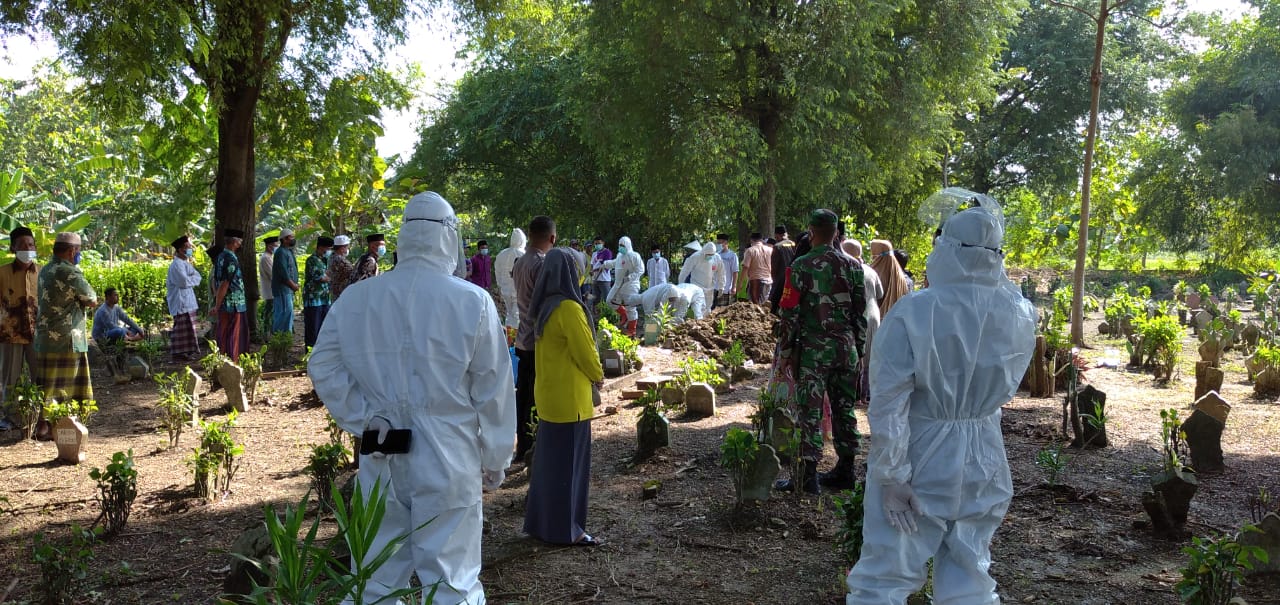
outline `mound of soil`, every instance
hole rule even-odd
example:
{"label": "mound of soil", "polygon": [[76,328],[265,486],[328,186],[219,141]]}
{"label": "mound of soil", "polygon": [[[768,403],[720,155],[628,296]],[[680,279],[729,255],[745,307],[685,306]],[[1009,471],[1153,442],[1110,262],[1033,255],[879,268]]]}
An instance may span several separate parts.
{"label": "mound of soil", "polygon": [[[719,361],[735,340],[741,341],[746,356],[758,363],[767,364],[772,362],[776,346],[775,327],[778,319],[769,312],[767,307],[745,302],[739,302],[732,305],[715,309],[705,319],[688,321],[674,328],[664,342],[666,349],[701,351]],[[724,329],[722,334],[717,332],[723,319]]]}

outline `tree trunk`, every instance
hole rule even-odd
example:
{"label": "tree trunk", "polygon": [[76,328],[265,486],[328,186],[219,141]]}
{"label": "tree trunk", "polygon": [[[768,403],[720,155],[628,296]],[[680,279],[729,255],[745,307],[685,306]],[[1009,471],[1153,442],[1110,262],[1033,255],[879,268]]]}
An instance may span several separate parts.
{"label": "tree trunk", "polygon": [[757,228],[764,238],[772,237],[775,222],[776,208],[777,178],[777,146],[782,117],[777,111],[772,109],[762,114],[759,120],[759,129],[767,147],[767,156],[763,168],[763,180],[757,201]]}
{"label": "tree trunk", "polygon": [[254,119],[260,90],[257,86],[228,84],[224,90],[224,103],[218,116],[219,158],[215,192],[215,242],[220,244],[224,228],[240,229],[246,233],[245,241],[238,254],[244,277],[248,326],[252,335],[258,334],[256,306],[260,297],[256,259],[255,232],[256,221],[254,199],[255,170],[254,139]]}
{"label": "tree trunk", "polygon": [[1081,207],[1076,260],[1073,277],[1073,293],[1071,311],[1071,342],[1077,346],[1084,346],[1083,305],[1085,265],[1087,261],[1089,216],[1093,158],[1098,126],[1098,117],[1102,71],[1105,29],[1109,16],[1108,0],[1100,0],[1100,11],[1096,18],[1095,54],[1090,76],[1091,103],[1086,137],[1081,192]]}

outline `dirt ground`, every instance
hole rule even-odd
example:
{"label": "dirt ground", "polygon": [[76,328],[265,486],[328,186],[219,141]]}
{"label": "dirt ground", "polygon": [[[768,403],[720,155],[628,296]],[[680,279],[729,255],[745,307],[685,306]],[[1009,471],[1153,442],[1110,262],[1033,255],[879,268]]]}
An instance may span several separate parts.
{"label": "dirt ground", "polygon": [[[719,440],[730,426],[746,427],[763,375],[722,396],[715,418],[672,420],[672,445],[645,462],[632,463],[638,409],[618,400],[618,391],[606,392],[604,406],[619,406],[619,414],[595,421],[588,530],[606,542],[596,549],[548,546],[521,535],[526,477],[518,465],[502,488],[485,496],[485,510],[491,529],[484,538],[484,580],[490,603],[599,603],[776,604],[842,603],[844,564],[835,546],[836,521],[829,498],[780,498],[735,515],[729,476],[717,465]],[[92,420],[88,461],[78,466],[57,464],[52,443],[20,441],[17,430],[0,434],[0,505],[0,596],[15,581],[8,603],[29,598],[35,570],[29,556],[35,532],[64,535],[72,523],[88,525],[99,515],[89,468],[105,466],[113,452],[132,449],[137,460],[140,493],[124,535],[98,546],[83,604],[214,603],[230,562],[225,552],[239,533],[261,519],[264,505],[296,503],[309,486],[304,469],[310,446],[326,441],[325,416],[304,377],[270,379],[259,386],[259,403],[239,420],[236,437],[245,443],[245,453],[230,494],[211,503],[194,497],[185,463],[196,435],[184,434],[181,447],[166,451],[152,408],[157,391],[148,380],[115,387],[99,370],[94,385],[102,411]],[[993,572],[1006,603],[1143,605],[1178,602],[1171,589],[1185,560],[1180,543],[1161,540],[1134,525],[1145,518],[1139,500],[1159,462],[1159,408],[1189,408],[1193,383],[1191,335],[1180,372],[1171,385],[1154,385],[1149,374],[1122,369],[1090,368],[1087,380],[1108,394],[1110,449],[1070,452],[1065,482],[1087,496],[1076,501],[1056,501],[1033,462],[1036,452],[1059,442],[1061,399],[1029,399],[1022,394],[1006,407],[1003,425],[1017,495],[995,540]],[[1254,400],[1237,352],[1223,362],[1227,375],[1223,396],[1234,405],[1223,439],[1228,469],[1222,476],[1204,476],[1192,505],[1190,529],[1199,535],[1235,529],[1250,519],[1245,497],[1262,487],[1280,495],[1280,409],[1274,401]],[[1242,591],[1249,604],[1280,603],[1280,579],[1253,578]],[[646,373],[672,367],[678,353],[645,347]],[[218,392],[201,396],[203,417],[225,417],[225,398]],[[1095,362],[1122,345],[1093,336],[1095,346],[1083,354]],[[641,500],[641,485],[652,478],[663,482],[657,499]]]}

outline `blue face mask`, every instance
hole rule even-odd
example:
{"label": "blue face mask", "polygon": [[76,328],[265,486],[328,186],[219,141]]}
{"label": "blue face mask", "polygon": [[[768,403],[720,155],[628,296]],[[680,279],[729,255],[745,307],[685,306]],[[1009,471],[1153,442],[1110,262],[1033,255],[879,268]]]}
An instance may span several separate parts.
{"label": "blue face mask", "polygon": [[325,251],[324,256],[325,258],[329,258],[331,257],[333,252],[332,249],[329,249]]}
{"label": "blue face mask", "polygon": [[385,256],[387,250],[385,246],[378,246],[376,250],[378,256]]}
{"label": "blue face mask", "polygon": [[480,254],[485,256],[489,255],[489,249],[487,248],[481,248],[479,251]]}
{"label": "blue face mask", "polygon": [[77,252],[74,257],[73,260],[73,264],[79,264],[81,260],[82,256],[80,252]]}
{"label": "blue face mask", "polygon": [[194,255],[194,248],[188,248],[184,250],[184,254],[186,258],[192,258]]}
{"label": "blue face mask", "polygon": [[661,257],[661,253],[659,252],[653,252],[651,256],[655,259],[657,259]]}

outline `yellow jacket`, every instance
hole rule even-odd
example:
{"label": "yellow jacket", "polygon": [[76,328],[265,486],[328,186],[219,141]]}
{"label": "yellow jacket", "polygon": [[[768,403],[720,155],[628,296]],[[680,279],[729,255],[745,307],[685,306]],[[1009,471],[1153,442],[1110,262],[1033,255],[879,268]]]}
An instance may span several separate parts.
{"label": "yellow jacket", "polygon": [[535,398],[537,414],[541,420],[558,423],[567,423],[585,420],[593,416],[591,384],[603,380],[603,371],[584,310],[575,302],[566,300],[561,302],[552,313],[534,347],[535,359]]}

